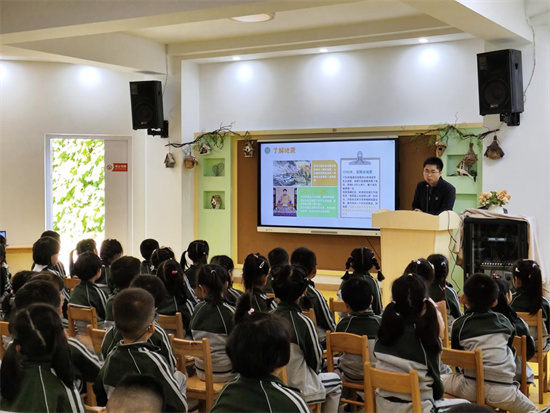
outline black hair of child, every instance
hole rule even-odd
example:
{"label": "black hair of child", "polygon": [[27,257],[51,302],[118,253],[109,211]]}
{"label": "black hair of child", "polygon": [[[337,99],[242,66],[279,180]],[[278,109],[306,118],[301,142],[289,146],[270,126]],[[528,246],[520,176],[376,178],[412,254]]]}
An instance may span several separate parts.
{"label": "black hair of child", "polygon": [[499,291],[496,281],[489,275],[482,273],[475,273],[467,278],[464,284],[464,293],[470,308],[478,310],[489,310],[497,299]]}
{"label": "black hair of child", "polygon": [[226,269],[225,270],[229,272],[234,270],[234,262],[229,256],[225,255],[217,255],[213,257],[212,257],[209,264],[218,265],[222,267]]}
{"label": "black hair of child", "polygon": [[268,275],[270,267],[266,258],[258,252],[254,254],[248,254],[245,259],[243,264],[242,273],[243,283],[246,291],[253,291],[254,288],[262,288],[262,278]]}
{"label": "black hair of child", "polygon": [[311,250],[305,247],[301,247],[294,250],[291,255],[290,260],[291,265],[300,265],[306,269],[308,277],[312,273],[314,269],[317,264],[316,254]]}
{"label": "black hair of child", "polygon": [[259,379],[264,378],[278,368],[287,365],[290,359],[290,327],[285,320],[274,314],[251,311],[250,307],[246,308],[246,303],[241,300],[235,314],[236,325],[229,336],[226,346],[227,353],[232,363],[233,371],[240,374],[244,377]]}
{"label": "black hair of child", "polygon": [[198,272],[198,285],[205,287],[208,291],[208,296],[212,298],[211,305],[216,306],[223,299],[223,295],[225,291],[225,283],[228,277],[227,272],[224,268],[218,265],[214,265],[210,264],[201,266]]}
{"label": "black hair of child", "polygon": [[40,303],[31,305],[17,312],[12,323],[11,331],[14,339],[12,344],[5,353],[0,369],[0,390],[2,398],[12,402],[19,396],[22,377],[20,358],[17,354],[16,347],[20,346],[20,354],[34,360],[47,357],[51,358],[51,367],[57,376],[67,387],[72,388],[74,379],[67,340],[60,317],[55,308],[50,305]]}
{"label": "black hair of child", "polygon": [[[207,241],[203,240],[194,240],[188,246],[187,250],[182,253],[180,261],[180,264],[184,270],[187,270],[191,264],[199,265],[203,265],[207,263],[208,256],[209,252],[209,245]],[[187,261],[186,256],[192,261],[190,265]]]}
{"label": "black hair of child", "polygon": [[151,256],[151,263],[153,267],[153,273],[156,273],[157,270],[162,263],[168,260],[175,260],[175,255],[171,248],[167,247],[162,247],[154,250]]}
{"label": "black hair of child", "polygon": [[403,332],[405,327],[405,319],[413,319],[415,322],[415,327],[416,335],[426,349],[431,352],[438,352],[441,348],[441,341],[439,337],[439,326],[436,309],[432,303],[428,300],[428,290],[425,281],[419,276],[415,274],[401,276],[394,281],[391,289],[393,301],[386,306],[383,313],[380,327],[378,333],[378,339],[382,344],[390,346],[397,341]]}
{"label": "black hair of child", "polygon": [[15,296],[14,303],[17,312],[26,308],[35,303],[41,303],[50,305],[57,309],[59,308],[61,301],[59,291],[50,281],[33,279],[20,288]]}
{"label": "black hair of child", "polygon": [[156,276],[163,282],[166,292],[174,297],[178,303],[183,304],[187,299],[191,299],[193,297],[188,297],[188,291],[185,285],[184,279],[185,275],[181,266],[177,261],[170,259],[162,262],[159,266],[156,272]]}
{"label": "black hair of child", "polygon": [[290,303],[295,303],[305,292],[309,284],[306,271],[307,271],[302,265],[286,265],[275,267],[272,271],[272,286],[275,296],[283,302]]}
{"label": "black hair of child", "polygon": [[440,172],[442,171],[444,166],[443,162],[440,158],[436,157],[429,157],[424,161],[423,166],[424,167],[427,165],[435,165]]}
{"label": "black hair of child", "polygon": [[432,254],[427,257],[427,261],[431,263],[433,267],[434,273],[434,279],[433,284],[440,285],[438,286],[444,287],[449,271],[449,263],[447,257],[441,254]]}
{"label": "black hair of child", "polygon": [[4,244],[0,243],[0,264],[6,262],[6,248]]}
{"label": "black hair of child", "polygon": [[102,267],[102,260],[95,253],[91,252],[86,252],[79,255],[77,262],[74,265],[74,273],[79,279],[87,281],[91,279],[96,276]]}
{"label": "black hair of child", "polygon": [[342,278],[343,280],[347,280],[350,276],[349,274],[349,270],[352,266],[355,272],[356,271],[367,273],[373,266],[377,271],[377,277],[378,281],[383,281],[385,278],[382,272],[379,264],[372,250],[365,247],[360,247],[362,248],[357,248],[352,251],[346,262],[346,272]]}
{"label": "black hair of child", "polygon": [[118,384],[109,398],[106,408],[107,413],[115,411],[116,412],[124,411],[135,412],[139,411],[156,412],[161,412],[165,411],[164,393],[162,385],[159,380],[152,376],[147,374],[139,374],[132,372],[125,375]]}
{"label": "black hair of child", "polygon": [[530,260],[518,260],[514,265],[513,276],[521,281],[521,287],[524,291],[524,294],[531,298],[529,313],[535,315],[542,306],[542,299],[543,295],[542,286],[542,276],[540,267],[536,261]]}
{"label": "black hair of child", "polygon": [[154,250],[155,250],[161,247],[160,246],[157,240],[150,238],[143,240],[140,245],[140,252],[144,260],[145,260],[149,261]]}
{"label": "black hair of child", "polygon": [[65,284],[62,278],[53,273],[46,271],[42,271],[32,276],[29,282],[34,281],[41,280],[46,281],[52,284],[56,288],[58,292],[62,292],[65,288]]}
{"label": "black hair of child", "polygon": [[113,314],[116,328],[126,340],[137,340],[143,336],[148,330],[148,326],[152,323],[155,309],[155,299],[149,292],[142,288],[136,288],[130,287],[118,293],[115,297],[113,304]]}
{"label": "black hair of child", "polygon": [[507,295],[510,291],[508,283],[505,279],[492,275],[498,287],[498,301],[496,306],[491,309],[494,311],[502,314],[506,316],[513,324],[518,317],[516,312],[512,309],[508,303]]}
{"label": "black hair of child", "polygon": [[140,288],[146,291],[152,295],[154,299],[154,305],[157,309],[163,301],[167,294],[165,285],[157,276],[153,275],[139,275],[134,278],[129,287]]}
{"label": "black hair of child", "polygon": [[403,273],[404,275],[411,274],[415,274],[421,277],[425,282],[428,287],[433,283],[435,275],[434,274],[434,268],[432,264],[428,260],[423,258],[419,258],[410,262],[405,269]]}
{"label": "black hair of child", "polygon": [[60,250],[60,246],[59,242],[55,239],[51,237],[42,237],[36,241],[33,245],[33,262],[40,265],[51,266],[52,264],[51,256],[58,254]]}
{"label": "black hair of child", "polygon": [[280,247],[276,247],[269,251],[267,258],[271,268],[277,266],[288,265],[290,262],[290,258],[288,253],[285,248]]}
{"label": "black hair of child", "polygon": [[90,252],[97,253],[97,247],[96,243],[94,239],[83,239],[77,243],[76,248],[70,252],[69,259],[69,273],[74,276],[74,262],[75,264],[74,256],[75,251],[77,256],[85,252]]}
{"label": "black hair of child", "polygon": [[119,290],[121,290],[129,287],[130,284],[133,279],[140,274],[141,269],[141,265],[140,260],[132,256],[122,256],[112,262],[111,267],[111,278],[115,286]]}
{"label": "black hair of child", "polygon": [[364,278],[358,277],[353,277],[343,282],[341,288],[342,299],[350,308],[354,312],[359,312],[367,310],[371,306],[373,299],[373,294],[368,282]]}
{"label": "black hair of child", "polygon": [[105,265],[111,265],[113,261],[118,257],[116,256],[122,255],[123,251],[122,245],[118,240],[114,239],[105,239],[102,243],[100,249],[100,253],[99,255]]}
{"label": "black hair of child", "polygon": [[46,230],[41,234],[41,238],[46,236],[51,237],[55,239],[59,242],[60,242],[60,235],[58,232],[51,230]]}
{"label": "black hair of child", "polygon": [[16,273],[12,278],[11,284],[12,288],[11,295],[4,297],[1,306],[3,315],[5,320],[9,320],[13,310],[13,299],[18,290],[38,273],[34,271],[30,271],[24,270]]}

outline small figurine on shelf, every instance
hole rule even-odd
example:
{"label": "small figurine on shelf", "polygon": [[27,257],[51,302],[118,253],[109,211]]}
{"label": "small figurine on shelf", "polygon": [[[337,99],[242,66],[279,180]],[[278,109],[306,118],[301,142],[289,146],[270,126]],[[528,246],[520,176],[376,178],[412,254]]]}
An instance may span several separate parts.
{"label": "small figurine on shelf", "polygon": [[221,195],[214,194],[216,195],[212,195],[210,202],[212,209],[221,209],[222,205],[222,200],[220,196]]}

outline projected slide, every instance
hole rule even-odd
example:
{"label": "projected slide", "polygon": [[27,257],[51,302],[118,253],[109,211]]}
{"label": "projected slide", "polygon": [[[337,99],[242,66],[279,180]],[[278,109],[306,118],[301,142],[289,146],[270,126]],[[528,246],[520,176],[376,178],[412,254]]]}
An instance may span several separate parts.
{"label": "projected slide", "polygon": [[377,139],[371,140],[319,141],[297,142],[260,142],[260,208],[259,226],[278,226],[322,228],[371,228],[372,213],[380,208],[395,209],[396,187],[396,165],[397,143],[395,139]]}

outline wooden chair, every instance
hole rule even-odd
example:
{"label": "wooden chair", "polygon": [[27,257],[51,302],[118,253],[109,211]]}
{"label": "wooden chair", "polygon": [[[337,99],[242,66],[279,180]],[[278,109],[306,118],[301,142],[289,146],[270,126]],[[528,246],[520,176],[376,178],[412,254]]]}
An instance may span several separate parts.
{"label": "wooden chair", "polygon": [[76,278],[63,278],[65,285],[66,288],[69,289],[69,290],[72,295],[72,292],[76,286],[80,284],[81,280],[82,279]]}
{"label": "wooden chair", "polygon": [[[482,349],[477,349],[474,351],[465,351],[446,348],[442,348],[441,362],[453,367],[459,367],[461,368],[475,370],[476,374],[476,402],[481,405],[485,405],[485,399],[484,376],[483,366]],[[454,398],[454,396],[445,393],[445,398]]]}
{"label": "wooden chair", "polygon": [[197,375],[187,378],[187,398],[195,398],[201,400],[200,412],[208,412],[212,408],[216,396],[224,387],[226,383],[213,383],[213,372],[209,341],[206,337],[201,341],[192,341],[175,338],[173,334],[169,334],[171,345],[174,353],[178,359],[178,370],[187,375],[184,360],[188,357],[198,357],[204,360],[205,381],[200,380]]}
{"label": "wooden chair", "polygon": [[375,389],[381,389],[397,393],[408,394],[412,395],[412,409],[413,413],[421,413],[422,409],[418,374],[416,370],[412,370],[408,373],[396,373],[374,368],[368,363],[364,363],[364,391],[366,403],[365,412],[376,412]]}
{"label": "wooden chair", "polygon": [[67,309],[68,317],[68,331],[70,337],[76,337],[77,333],[76,329],[75,322],[85,322],[86,325],[91,324],[93,328],[98,328],[98,323],[96,309],[93,307],[81,307],[77,306],[69,305]]}
{"label": "wooden chair", "polygon": [[520,389],[523,394],[529,397],[529,388],[527,385],[527,362],[526,358],[527,346],[527,338],[524,334],[523,336],[515,336],[514,339],[513,345],[516,351],[516,355],[521,358],[521,374]]}
{"label": "wooden chair", "polygon": [[333,314],[338,313],[347,313],[346,305],[343,301],[335,300],[333,297],[329,298],[329,308],[330,310]]}
{"label": "wooden chair", "polygon": [[165,330],[167,330],[170,332],[175,332],[175,337],[179,339],[184,339],[185,335],[183,325],[182,316],[180,312],[176,312],[174,316],[162,315],[158,315],[157,323]]}
{"label": "wooden chair", "polygon": [[[327,368],[328,372],[334,372],[334,355],[340,353],[354,354],[362,356],[362,365],[369,361],[368,338],[366,335],[360,336],[355,334],[338,332],[334,333],[327,331],[326,339],[327,355]],[[356,411],[356,406],[365,406],[364,402],[358,402],[356,399],[357,390],[363,391],[364,387],[364,382],[351,382],[342,377],[342,386],[351,389],[352,393],[351,398],[341,398],[341,403],[347,403],[352,405],[354,411]]]}
{"label": "wooden chair", "polygon": [[88,326],[87,324],[87,333],[91,340],[95,352],[99,354],[101,351],[101,347],[104,337],[106,333],[106,330],[98,329],[89,324]]}
{"label": "wooden chair", "polygon": [[302,314],[311,319],[316,326],[317,324],[315,312],[313,308],[311,308],[307,310],[302,310]]}
{"label": "wooden chair", "polygon": [[450,348],[451,348],[449,334],[448,321],[448,317],[446,305],[446,301],[440,301],[436,303],[439,310],[442,315],[444,323],[444,329],[442,341],[443,345],[443,347]]}
{"label": "wooden chair", "polygon": [[3,339],[4,336],[8,337],[12,336],[9,330],[9,323],[5,321],[0,321],[0,360],[2,360],[4,356],[5,352],[4,346]]}
{"label": "wooden chair", "polygon": [[536,354],[528,361],[537,363],[537,375],[534,377],[538,379],[539,405],[544,403],[543,397],[544,393],[548,391],[547,385],[548,377],[548,351],[544,352],[543,350],[544,346],[542,333],[544,332],[542,313],[542,308],[534,315],[524,312],[517,312],[517,315],[523,319],[529,327],[536,327],[537,333]]}

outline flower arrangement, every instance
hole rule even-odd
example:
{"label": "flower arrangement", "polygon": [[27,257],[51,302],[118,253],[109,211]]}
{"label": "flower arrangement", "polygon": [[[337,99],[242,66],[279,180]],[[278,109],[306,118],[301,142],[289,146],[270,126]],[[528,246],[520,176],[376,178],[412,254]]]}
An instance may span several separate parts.
{"label": "flower arrangement", "polygon": [[479,202],[481,206],[486,206],[488,207],[493,205],[498,206],[502,206],[507,204],[511,198],[511,195],[508,194],[506,190],[497,190],[499,191],[481,192],[479,198]]}

